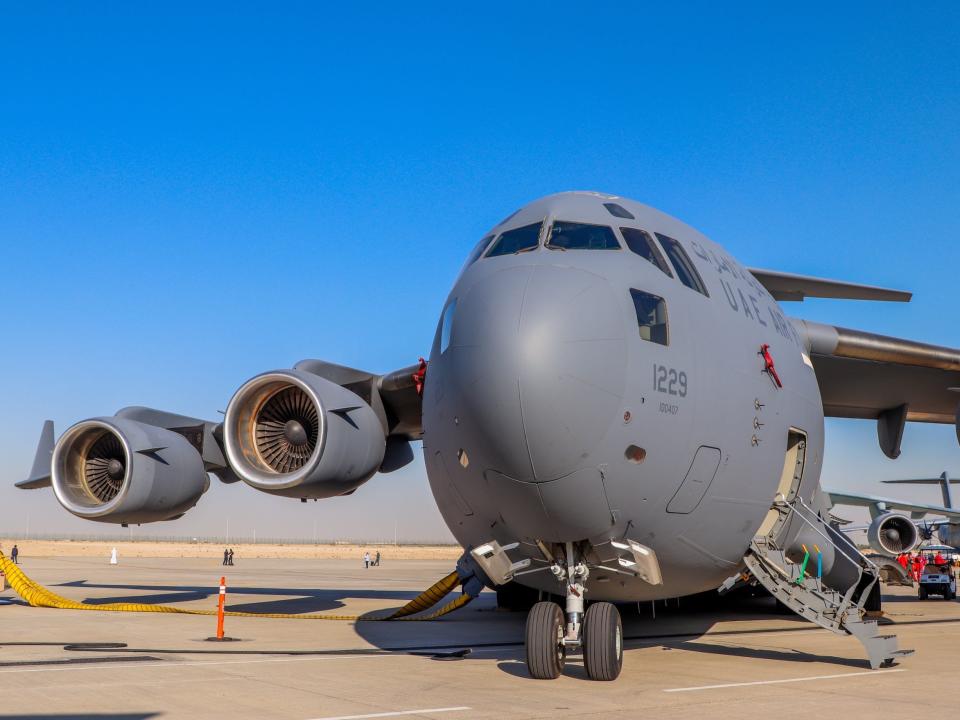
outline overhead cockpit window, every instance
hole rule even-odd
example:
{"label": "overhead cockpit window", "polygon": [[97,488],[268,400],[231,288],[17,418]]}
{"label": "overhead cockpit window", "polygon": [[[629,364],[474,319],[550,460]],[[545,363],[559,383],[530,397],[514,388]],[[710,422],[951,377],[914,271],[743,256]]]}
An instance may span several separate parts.
{"label": "overhead cockpit window", "polygon": [[611,203],[604,203],[604,207],[615,217],[626,219],[635,219],[635,216],[619,204],[610,202]]}
{"label": "overhead cockpit window", "polygon": [[673,276],[666,261],[654,242],[651,236],[646,231],[634,228],[626,227],[621,227],[620,230],[629,249],[642,257],[658,268],[668,276]]}
{"label": "overhead cockpit window", "polygon": [[661,234],[656,234],[675,269],[678,277],[684,285],[708,297],[710,296],[700,276],[691,260],[677,240]]}
{"label": "overhead cockpit window", "polygon": [[448,348],[451,339],[453,322],[457,302],[455,298],[449,304],[444,311],[441,322],[441,332],[439,349],[441,354]]}
{"label": "overhead cockpit window", "polygon": [[547,246],[551,249],[569,250],[574,249],[603,250],[615,250],[621,248],[611,228],[607,226],[559,221],[554,221]]}
{"label": "overhead cockpit window", "polygon": [[641,339],[663,345],[669,345],[669,337],[667,311],[665,301],[661,297],[635,289],[630,289],[630,293],[634,303],[638,322]]}
{"label": "overhead cockpit window", "polygon": [[513,229],[502,233],[492,246],[486,257],[514,254],[535,249],[538,245],[542,222]]}

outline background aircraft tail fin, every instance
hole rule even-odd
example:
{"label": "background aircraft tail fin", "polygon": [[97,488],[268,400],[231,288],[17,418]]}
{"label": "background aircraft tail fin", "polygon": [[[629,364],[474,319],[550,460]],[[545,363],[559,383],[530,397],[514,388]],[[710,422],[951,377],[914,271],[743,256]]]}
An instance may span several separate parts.
{"label": "background aircraft tail fin", "polygon": [[952,509],[956,506],[953,505],[950,484],[960,484],[960,479],[954,478],[950,478],[946,471],[937,478],[904,479],[894,480],[885,480],[881,482],[889,484],[909,484],[932,485],[940,485],[942,493],[944,506]]}

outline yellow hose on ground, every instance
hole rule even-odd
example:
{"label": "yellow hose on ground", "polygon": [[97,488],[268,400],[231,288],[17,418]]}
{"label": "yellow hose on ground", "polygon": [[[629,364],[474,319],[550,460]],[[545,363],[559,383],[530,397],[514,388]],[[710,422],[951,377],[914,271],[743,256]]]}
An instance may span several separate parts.
{"label": "yellow hose on ground", "polygon": [[[433,613],[412,617],[434,606],[460,582],[458,573],[454,571],[397,610],[387,615],[367,614],[363,615],[264,613],[225,611],[224,616],[287,619],[306,619],[352,621],[423,621],[436,619],[468,604],[473,598],[465,593]],[[212,616],[217,615],[217,610],[202,610],[179,608],[169,606],[133,603],[87,604],[68,599],[58,595],[29,578],[20,568],[0,552],[0,568],[12,589],[30,606],[74,610],[94,610],[112,612],[146,612]]]}

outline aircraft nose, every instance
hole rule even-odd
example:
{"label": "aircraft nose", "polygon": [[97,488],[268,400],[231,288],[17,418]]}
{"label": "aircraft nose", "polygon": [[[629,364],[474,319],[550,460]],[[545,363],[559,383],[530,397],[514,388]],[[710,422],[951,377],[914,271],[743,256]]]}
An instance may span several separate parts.
{"label": "aircraft nose", "polygon": [[598,444],[621,411],[625,384],[627,356],[622,304],[605,278],[583,269],[548,265],[507,268],[478,282],[458,303],[455,323],[458,399],[464,418],[472,427],[472,434],[481,443],[485,467],[521,481],[546,482],[602,461],[594,456]]}

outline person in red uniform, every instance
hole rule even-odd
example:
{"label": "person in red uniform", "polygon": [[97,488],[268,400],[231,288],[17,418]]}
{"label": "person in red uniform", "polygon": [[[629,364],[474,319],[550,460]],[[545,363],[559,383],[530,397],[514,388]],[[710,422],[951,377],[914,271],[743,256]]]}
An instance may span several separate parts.
{"label": "person in red uniform", "polygon": [[937,565],[942,565],[946,564],[946,560],[939,550],[937,552],[933,562]]}
{"label": "person in red uniform", "polygon": [[920,577],[922,572],[922,562],[923,564],[922,554],[918,553],[912,560],[912,566],[911,577],[915,582],[919,582]]}
{"label": "person in red uniform", "polygon": [[908,553],[901,553],[897,558],[897,562],[902,566],[905,571],[908,571],[910,563],[910,558]]}

